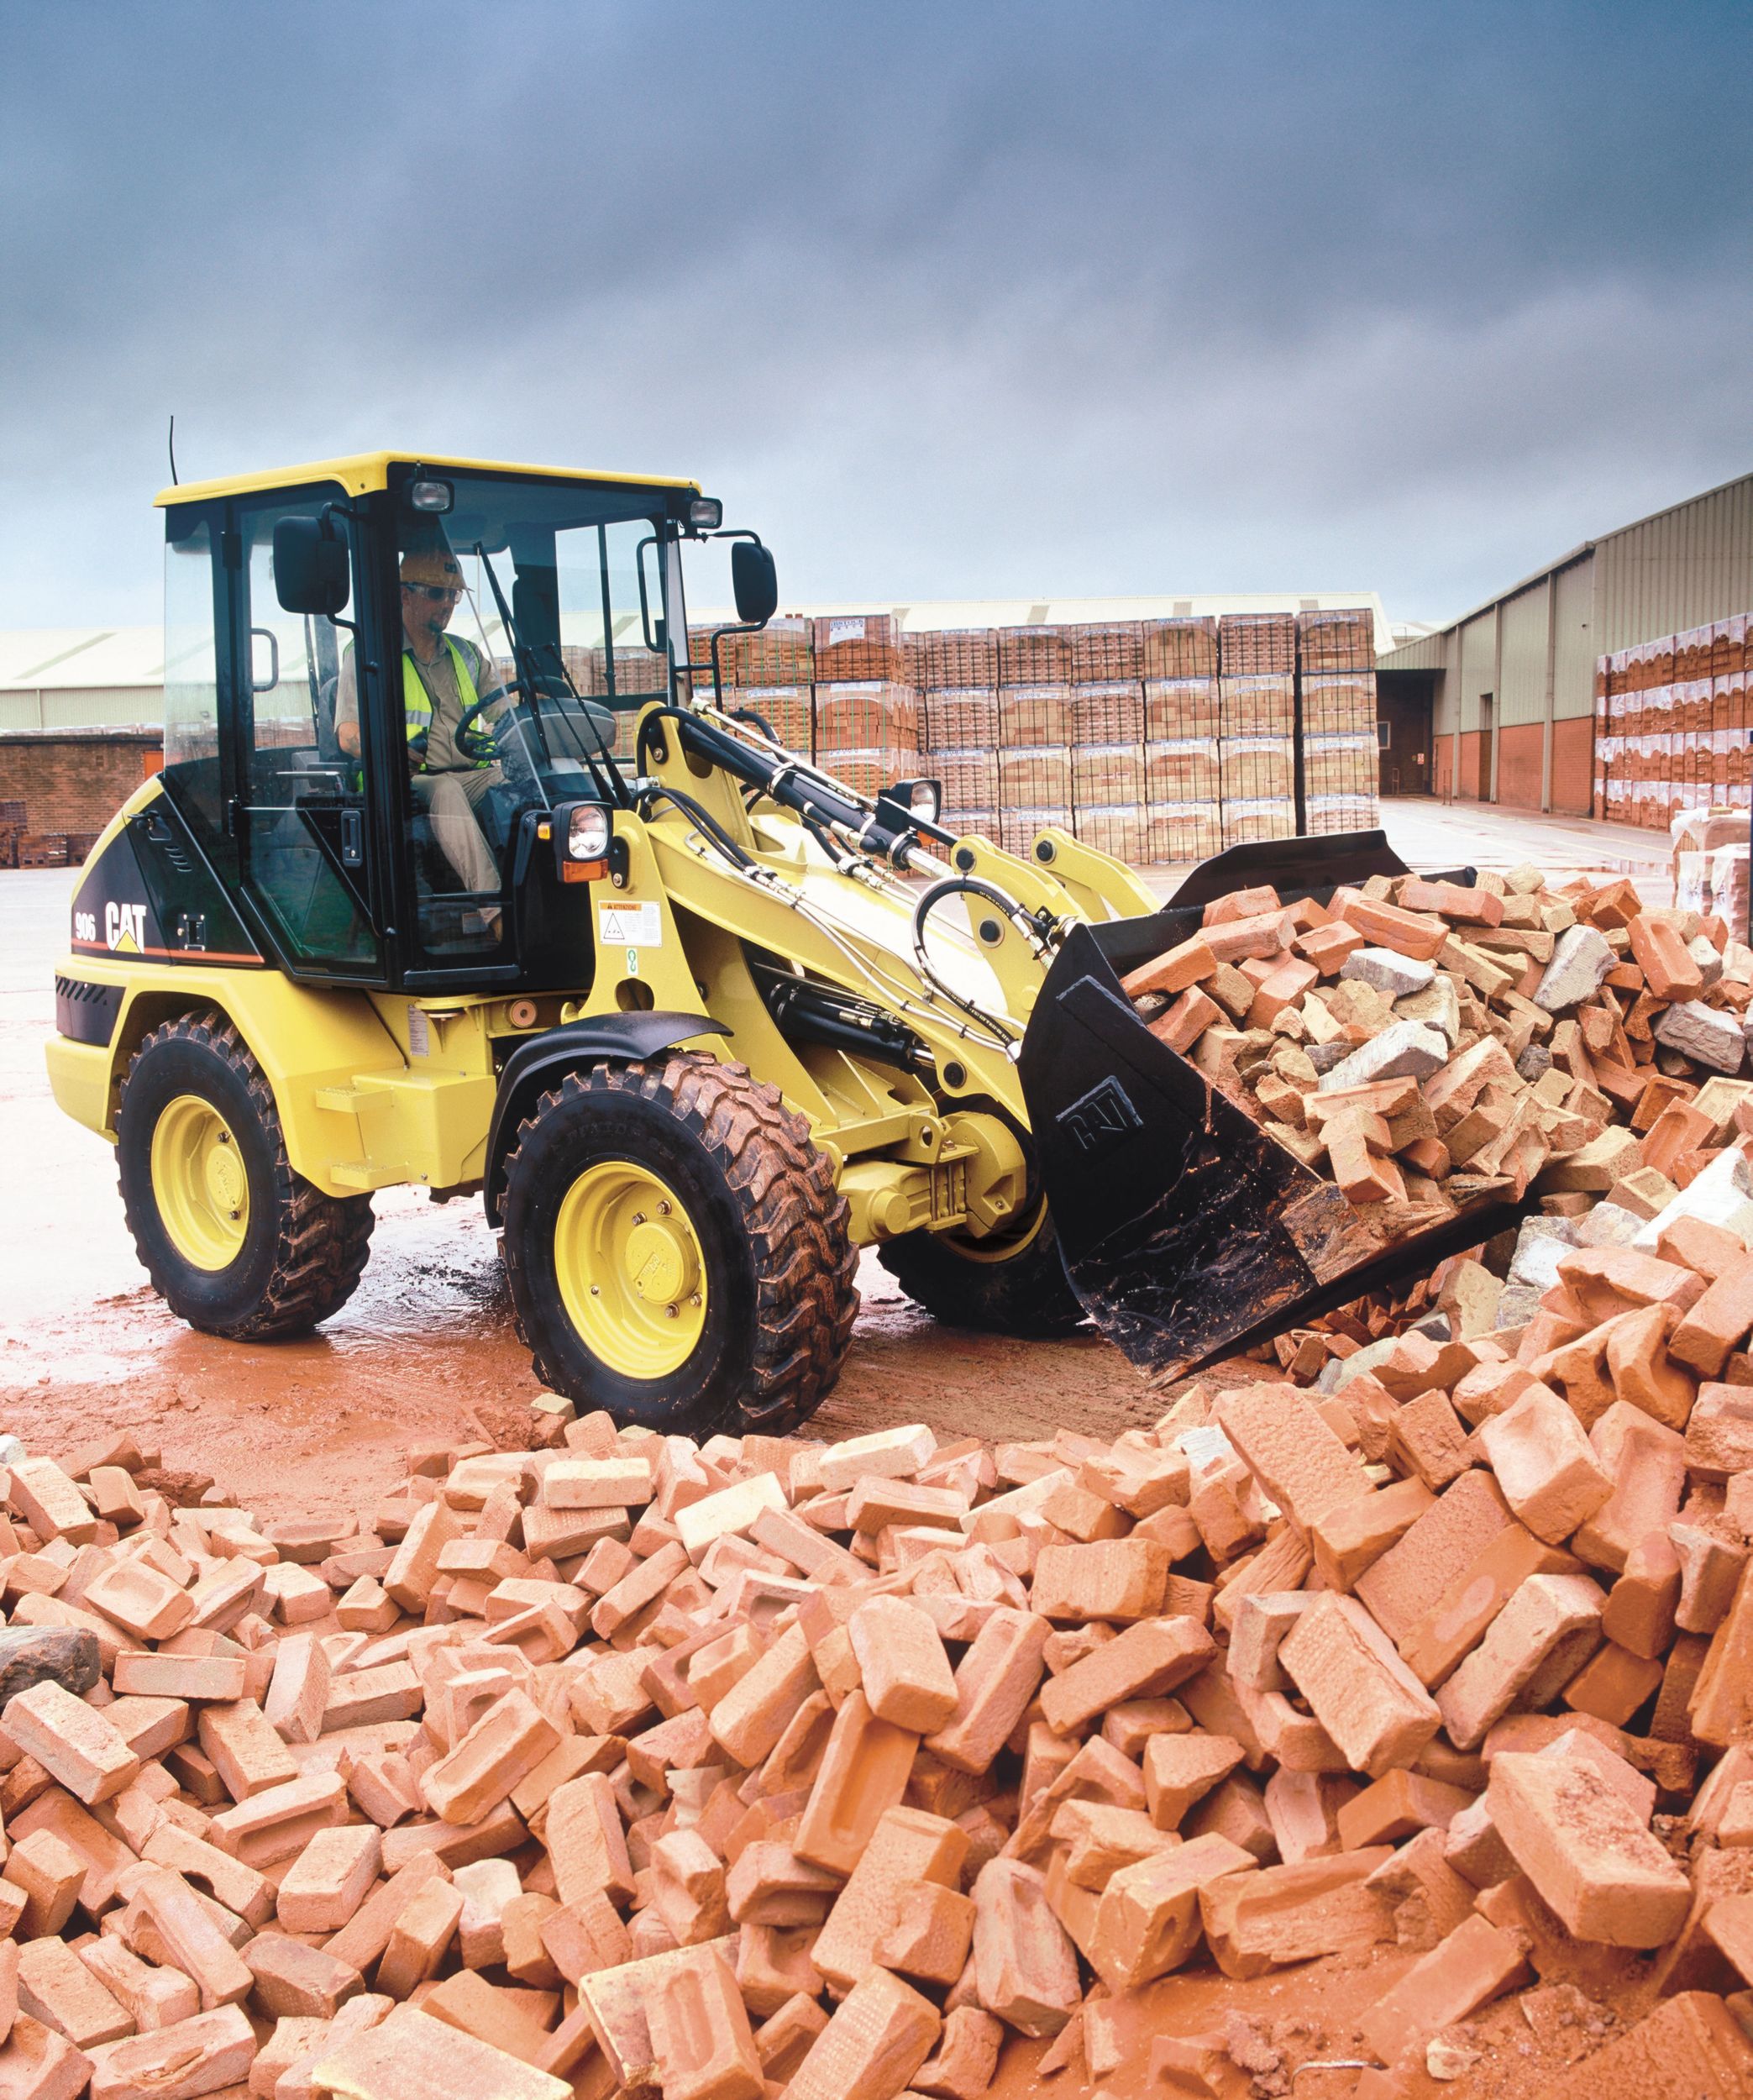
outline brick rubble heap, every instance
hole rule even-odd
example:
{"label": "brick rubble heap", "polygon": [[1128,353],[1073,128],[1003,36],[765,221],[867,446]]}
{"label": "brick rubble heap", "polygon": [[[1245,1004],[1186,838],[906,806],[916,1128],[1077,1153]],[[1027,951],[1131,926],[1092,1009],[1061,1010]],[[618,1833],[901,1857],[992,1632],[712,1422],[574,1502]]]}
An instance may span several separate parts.
{"label": "brick rubble heap", "polygon": [[[906,1426],[846,1441],[661,1436],[542,1403],[530,1451],[427,1448],[367,1534],[312,1518],[266,1527],[208,1494],[190,1507],[125,1435],[58,1463],[12,1450],[0,1689],[7,1857],[0,1885],[0,2094],[54,2100],[249,2091],[281,2100],[605,2100],[617,2087],[674,2100],[976,2100],[1008,2034],[1053,2039],[1039,2069],[1112,2070],[1131,1994],[1198,1960],[1241,1979],[1325,1954],[1411,1950],[1351,2044],[1379,2061],[1373,2100],[1454,2046],[1453,2025],[1535,1977],[1577,1979],[1611,2005],[1654,1987],[1648,2018],[1614,2025],[1561,2100],[1617,2100],[1657,2060],[1711,2094],[1745,2090],[1753,1940],[1753,1203],[1711,1205],[1698,1182],[1651,1247],[1572,1245],[1562,1216],[1524,1228],[1551,1276],[1519,1332],[1482,1326],[1478,1294],[1450,1292],[1451,1320],[1360,1347],[1330,1332],[1311,1389],[1269,1373],[1187,1387],[1153,1429],[994,1447]],[[1245,2095],[1231,2038],[1156,2036],[1152,2066],[1171,2093]]]}
{"label": "brick rubble heap", "polygon": [[1407,875],[1336,890],[1329,904],[1283,904],[1270,887],[1236,892],[1205,907],[1202,930],[1127,974],[1123,984],[1153,1032],[1263,1125],[1273,1140],[1339,1186],[1381,1242],[1440,1223],[1477,1204],[1564,1191],[1602,1194],[1645,1168],[1654,1207],[1708,1166],[1726,1142],[1749,1085],[1732,1081],[1745,1063],[1753,953],[1719,917],[1645,906],[1629,881],[1553,888],[1528,866],[1466,886]]}

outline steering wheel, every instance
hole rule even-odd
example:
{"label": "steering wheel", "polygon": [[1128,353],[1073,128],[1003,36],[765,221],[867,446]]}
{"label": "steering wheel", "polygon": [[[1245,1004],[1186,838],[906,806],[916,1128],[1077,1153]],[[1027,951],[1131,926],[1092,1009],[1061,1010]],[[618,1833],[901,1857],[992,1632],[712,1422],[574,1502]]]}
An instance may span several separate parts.
{"label": "steering wheel", "polygon": [[[530,708],[529,696],[520,687],[500,686],[480,696],[460,717],[453,740],[457,748],[471,760],[506,760],[510,753],[501,748],[493,731],[475,727],[476,719],[489,707],[506,701],[511,709]],[[590,701],[569,694],[548,693],[543,696],[559,704],[564,716],[566,701],[570,701],[585,717],[593,733],[592,756],[605,756],[614,738],[615,722],[611,711],[593,706]]]}
{"label": "steering wheel", "polygon": [[491,728],[476,727],[476,720],[488,708],[508,699],[515,705],[522,704],[522,695],[501,685],[483,695],[461,715],[453,735],[453,743],[464,756],[475,762],[491,761],[501,756],[496,735]]}

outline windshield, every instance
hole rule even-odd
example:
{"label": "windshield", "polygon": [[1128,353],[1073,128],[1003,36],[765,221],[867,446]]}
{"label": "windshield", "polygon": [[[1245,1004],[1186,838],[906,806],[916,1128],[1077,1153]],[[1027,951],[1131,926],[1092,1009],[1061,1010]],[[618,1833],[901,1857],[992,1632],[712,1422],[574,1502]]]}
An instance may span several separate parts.
{"label": "windshield", "polygon": [[643,705],[669,697],[668,659],[663,643],[662,499],[626,491],[446,472],[454,492],[451,511],[437,517],[403,509],[398,537],[405,643],[424,661],[458,641],[480,668],[481,727],[509,780],[548,805],[592,790],[591,761],[632,758],[634,724]]}

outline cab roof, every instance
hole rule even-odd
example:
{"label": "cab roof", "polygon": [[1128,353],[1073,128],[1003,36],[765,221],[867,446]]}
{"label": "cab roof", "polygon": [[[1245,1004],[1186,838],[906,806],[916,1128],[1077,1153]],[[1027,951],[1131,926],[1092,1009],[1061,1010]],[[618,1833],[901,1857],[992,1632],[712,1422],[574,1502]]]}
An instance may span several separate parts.
{"label": "cab roof", "polygon": [[349,496],[385,490],[391,467],[419,465],[434,470],[538,475],[552,480],[579,484],[647,487],[701,492],[698,482],[675,477],[615,473],[517,463],[449,457],[407,451],[381,451],[307,463],[245,475],[176,485],[161,491],[154,501],[156,508],[323,481],[339,483]]}

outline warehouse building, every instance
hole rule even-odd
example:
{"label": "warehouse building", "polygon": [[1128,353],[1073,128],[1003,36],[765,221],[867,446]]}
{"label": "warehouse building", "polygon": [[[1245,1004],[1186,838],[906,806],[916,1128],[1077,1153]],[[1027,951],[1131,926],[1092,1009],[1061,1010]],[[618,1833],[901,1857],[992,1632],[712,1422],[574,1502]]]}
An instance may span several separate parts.
{"label": "warehouse building", "polygon": [[1590,813],[1597,659],[1610,653],[1753,610],[1753,475],[1748,475],[1580,546],[1456,621],[1389,651],[1378,660],[1383,793],[1416,791],[1425,772],[1439,795],[1581,816]]}

